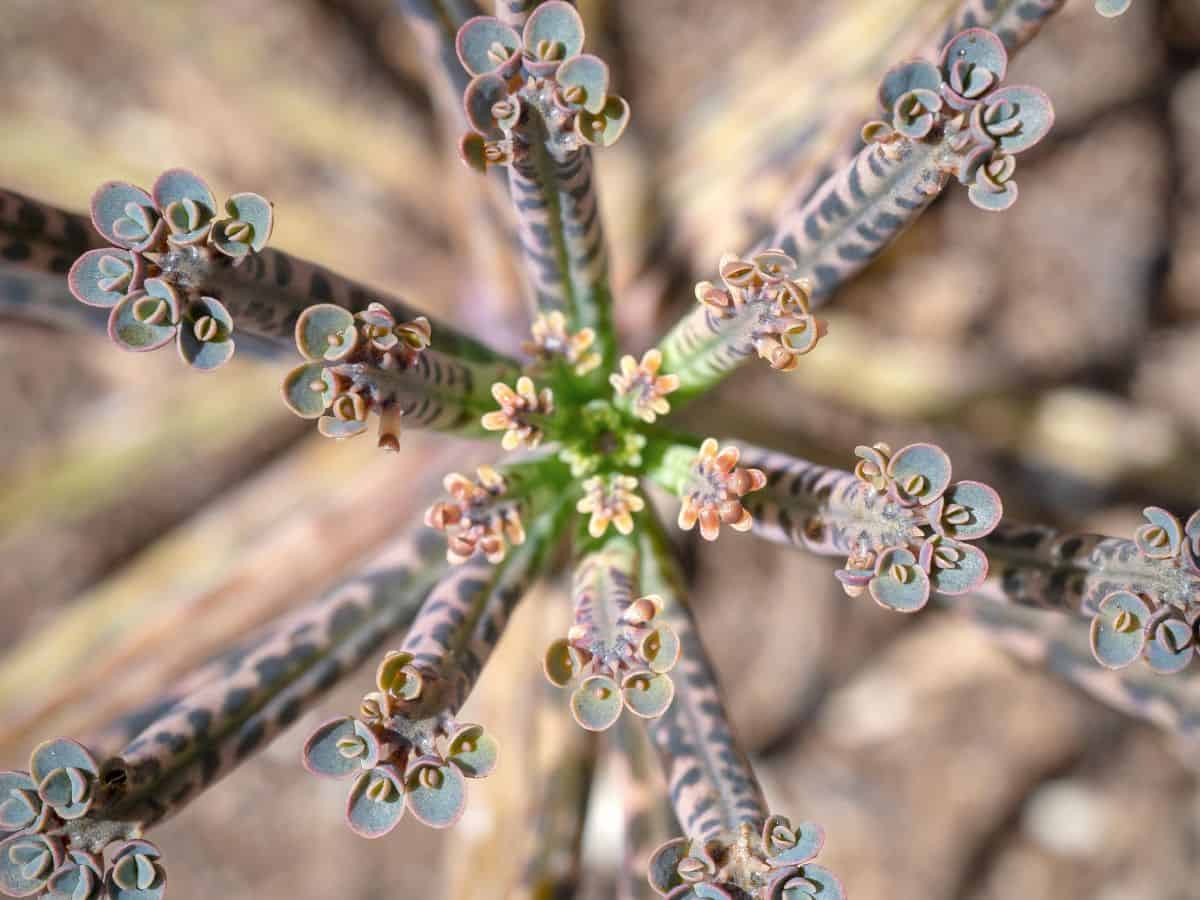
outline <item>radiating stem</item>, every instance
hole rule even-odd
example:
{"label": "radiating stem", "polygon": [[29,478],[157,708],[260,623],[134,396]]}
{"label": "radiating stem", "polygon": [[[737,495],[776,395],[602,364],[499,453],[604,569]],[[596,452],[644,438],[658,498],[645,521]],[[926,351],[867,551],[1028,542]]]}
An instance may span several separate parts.
{"label": "radiating stem", "polygon": [[[1023,48],[1041,29],[1049,17],[1061,8],[1066,0],[964,0],[936,39],[931,41],[916,55],[934,59],[945,44],[962,30],[974,27],[985,28],[997,33],[1011,55]],[[863,144],[856,128],[847,136],[836,153],[822,161],[815,161],[809,170],[815,173],[795,188],[778,219],[773,231],[756,242],[759,247],[779,246],[801,227],[818,207],[814,197],[819,190],[825,195],[832,179],[847,171],[855,157],[862,152]],[[814,293],[814,303],[825,303],[837,287],[858,271],[851,268],[832,286]],[[863,118],[868,118],[875,113],[873,108],[863,110]]]}
{"label": "radiating stem", "polygon": [[[1140,553],[1134,541],[1094,534],[1064,532],[1050,527],[1003,520],[995,530],[975,542],[989,559],[989,579],[983,592],[1004,602],[1092,617],[1100,600],[1113,590],[1155,583],[1161,576],[1153,562]],[[844,557],[852,551],[855,523],[873,508],[869,495],[864,501],[855,474],[743,444],[741,464],[761,469],[767,475],[767,487],[746,497],[745,504],[754,518],[753,532],[771,541],[796,546],[821,555]]]}
{"label": "radiating stem", "polygon": [[8,190],[0,189],[0,314],[53,322],[59,321],[78,322],[92,328],[106,328],[107,312],[80,305],[69,293],[65,277],[75,259],[86,250],[108,246],[86,217]]}
{"label": "radiating stem", "polygon": [[537,312],[561,311],[567,316],[572,333],[588,326],[596,332],[596,348],[602,355],[602,364],[592,376],[599,381],[613,367],[615,358],[607,250],[593,175],[592,154],[586,146],[566,153],[551,150],[550,132],[538,109],[530,103],[519,137],[525,141],[524,151],[509,168],[510,187],[518,218],[518,235]]}
{"label": "radiating stem", "polygon": [[746,756],[736,743],[720,695],[713,670],[698,634],[687,602],[678,563],[660,524],[648,515],[639,520],[640,590],[660,595],[664,599],[663,619],[674,628],[684,649],[676,669],[676,692],[674,701],[662,716],[648,723],[648,731],[666,774],[672,805],[687,836],[701,841],[736,832],[744,825],[760,831],[767,815],[764,797]]}
{"label": "radiating stem", "polygon": [[[758,246],[780,249],[797,263],[796,278],[810,282],[812,307],[823,305],[846,282],[864,268],[916,220],[949,183],[953,160],[941,142],[903,140],[889,145],[848,140],[833,158],[814,167],[822,176],[818,186],[808,179]],[[701,303],[684,316],[659,344],[664,356],[664,371],[680,375],[681,385],[673,399],[681,403],[711,387],[756,353],[754,343],[745,336],[752,310],[744,309],[730,318],[719,318]],[[1061,6],[1062,0],[1038,0],[1034,2],[968,0],[950,22],[945,34],[952,36],[965,27],[987,27],[1001,31],[1009,48],[1015,50],[1033,37],[1047,18]],[[936,55],[941,44],[928,49],[926,55]]]}
{"label": "radiating stem", "polygon": [[[431,317],[404,301],[376,291],[318,265],[268,247],[239,265],[230,265],[227,259],[215,259],[197,262],[185,273],[195,291],[217,297],[233,315],[236,333],[251,333],[294,347],[294,332],[297,319],[306,308],[318,303],[333,303],[355,312],[364,311],[372,301],[385,305],[399,323],[423,315],[431,319],[434,350],[465,362],[511,365],[511,361],[490,349],[483,343]],[[162,261],[168,274],[194,264],[182,254],[178,259],[166,258]]]}
{"label": "radiating stem", "polygon": [[800,276],[809,278],[813,286],[812,301],[815,306],[826,302],[838,287],[862,269],[919,217],[948,183],[949,174],[937,165],[937,147],[910,141],[894,158],[881,145],[868,145],[817,190],[804,206],[781,218],[769,243],[796,259]]}
{"label": "radiating stem", "polygon": [[18,193],[0,188],[0,261],[7,266],[11,265],[64,278],[78,256],[87,250],[107,247],[108,243],[95,229],[87,216],[69,212]]}
{"label": "radiating stem", "polygon": [[409,719],[446,713],[455,715],[470,694],[483,668],[499,640],[515,606],[526,593],[552,548],[567,504],[559,504],[535,516],[524,543],[512,549],[499,564],[489,564],[481,554],[445,573],[430,593],[399,651],[413,656],[413,666],[430,675],[434,689],[422,692],[401,714]]}
{"label": "radiating stem", "polygon": [[[1014,54],[1036,36],[1050,16],[1061,9],[1066,0],[964,0],[935,39],[930,41],[915,55],[932,59],[952,37],[966,28],[981,27],[995,32],[1004,43],[1010,55]],[[845,168],[863,146],[856,122],[852,128],[824,159],[813,160],[807,168],[808,174],[794,186],[782,208],[784,217],[790,211],[803,208],[818,188],[837,172]],[[767,229],[754,243],[759,247],[772,246],[771,230]],[[872,116],[877,102],[873,95],[871,104],[862,110],[862,119]]]}
{"label": "radiating stem", "polygon": [[593,541],[585,549],[575,570],[572,589],[575,625],[579,628],[587,629],[589,643],[596,647],[610,649],[616,646],[622,626],[619,618],[635,598],[637,552],[633,540],[610,530],[604,541]]}
{"label": "radiating stem", "polygon": [[265,630],[260,640],[228,655],[222,678],[207,681],[149,727],[102,767],[102,779],[114,792],[98,817],[129,822],[142,829],[171,815],[287,727],[345,674],[353,670],[388,638],[408,626],[444,566],[442,542],[436,534],[419,527],[386,548],[358,576],[334,588],[315,603],[284,618],[276,626]]}

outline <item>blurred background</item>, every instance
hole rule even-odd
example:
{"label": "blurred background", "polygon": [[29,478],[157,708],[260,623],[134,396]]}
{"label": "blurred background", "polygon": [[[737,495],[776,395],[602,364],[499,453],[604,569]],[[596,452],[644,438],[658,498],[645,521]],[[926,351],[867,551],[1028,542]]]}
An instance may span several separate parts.
{"label": "blurred background", "polygon": [[[1020,159],[1020,203],[1002,216],[976,211],[955,187],[830,308],[831,335],[791,378],[748,365],[702,411],[737,435],[844,467],[856,443],[934,439],[950,450],[956,474],[996,485],[1011,516],[1130,536],[1147,502],[1187,514],[1200,498],[1200,1],[1137,0],[1121,20],[1101,19],[1088,0],[1071,0],[1013,65],[1009,80],[1040,85],[1053,97],[1059,121],[1049,140]],[[4,318],[0,339],[0,767],[23,767],[32,744],[54,735],[82,736],[256,624],[313,596],[420,509],[414,486],[447,470],[446,442],[410,433],[398,460],[361,441],[334,445],[288,414],[278,399],[279,366],[241,358],[211,377],[192,377],[170,352],[132,356],[87,333]],[[825,861],[859,900],[1041,897],[1152,900],[1196,897],[1200,819],[1195,746],[1113,712],[1000,648],[970,622],[934,609],[910,620],[844,597],[827,563],[734,536],[690,554],[700,618],[738,731],[753,754],[776,811],[826,825]],[[510,344],[523,328],[511,267],[477,247],[468,175],[448,151],[413,38],[385,0],[218,0],[115,4],[98,0],[3,0],[0,28],[0,185],[79,211],[105,179],[149,184],[161,169],[185,165],[207,178],[219,194],[257,190],[276,203],[275,247],[309,257]],[[621,325],[629,351],[641,351],[691,303],[691,282],[713,276],[721,252],[747,249],[817,160],[871,114],[874,86],[886,66],[935,42],[953,0],[580,0],[593,50],[613,64],[615,88],[633,103],[632,132],[598,159]],[[546,618],[566,613],[560,585],[548,585],[525,603],[464,718],[487,723],[506,748],[500,772],[473,787],[468,816],[455,832],[435,834],[408,821],[381,842],[358,840],[341,823],[344,786],[310,779],[298,766],[302,738],[319,720],[356,705],[370,673],[350,679],[288,733],[152,836],[166,854],[171,898],[505,897],[540,837],[533,813],[551,777],[533,720]],[[619,857],[619,800],[607,779],[593,794],[581,895],[610,898]]]}

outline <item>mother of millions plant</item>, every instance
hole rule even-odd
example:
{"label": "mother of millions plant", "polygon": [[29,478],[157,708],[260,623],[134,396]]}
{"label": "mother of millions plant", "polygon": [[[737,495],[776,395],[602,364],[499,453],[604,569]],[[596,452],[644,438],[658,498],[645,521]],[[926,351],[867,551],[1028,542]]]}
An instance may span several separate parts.
{"label": "mother of millions plant", "polygon": [[[825,163],[829,178],[799,195],[760,244],[721,257],[687,314],[642,355],[620,355],[615,336],[604,232],[593,180],[593,150],[619,141],[632,114],[604,60],[587,53],[581,16],[564,0],[498,0],[494,16],[479,15],[472,0],[406,0],[401,8],[421,40],[437,91],[459,99],[440,110],[466,165],[480,173],[480,203],[510,197],[512,241],[524,263],[532,324],[519,361],[405,303],[269,246],[276,209],[258,193],[235,193],[223,205],[196,174],[169,168],[148,191],[120,181],[101,185],[91,200],[91,221],[9,192],[0,192],[0,251],[9,265],[64,276],[78,301],[100,311],[111,340],[127,350],[148,351],[173,342],[183,362],[204,373],[221,367],[240,345],[259,356],[298,351],[301,360],[282,380],[283,403],[335,440],[365,434],[374,418],[381,449],[396,450],[406,428],[497,439],[507,456],[444,480],[445,495],[370,564],[312,603],[267,626],[84,743],[59,737],[34,747],[27,770],[0,773],[0,890],[11,896],[151,900],[164,894],[164,862],[145,834],[278,734],[344,675],[389,643],[359,709],[318,726],[304,746],[304,765],[318,776],[347,779],[346,822],[365,838],[384,837],[406,813],[434,829],[454,825],[468,804],[469,784],[503,764],[495,737],[458,715],[529,585],[569,560],[572,624],[546,648],[541,666],[581,729],[611,732],[636,786],[646,773],[632,721],[643,724],[665,772],[679,835],[651,851],[643,876],[655,893],[674,898],[843,898],[843,883],[821,864],[822,827],[772,811],[733,733],[693,617],[678,555],[647,491],[653,483],[675,502],[677,527],[713,542],[725,527],[835,558],[844,592],[902,613],[916,613],[933,596],[1049,609],[1089,619],[1095,660],[1113,669],[1140,663],[1161,674],[1181,671],[1200,647],[1200,513],[1185,521],[1153,506],[1133,540],[1060,532],[1004,519],[999,494],[980,481],[954,480],[949,456],[932,443],[854,447],[851,470],[830,469],[720,433],[694,435],[673,426],[670,415],[756,356],[783,373],[803,368],[802,357],[837,339],[816,313],[955,180],[985,216],[1017,202],[1016,157],[1045,137],[1055,118],[1050,101],[1038,88],[1006,83],[1007,59],[1035,35],[1062,0],[966,0],[927,57],[899,63],[882,76],[879,119],[867,123],[851,149]],[[1116,703],[1169,705],[1174,695],[1141,681]],[[629,844],[639,842],[640,800],[631,792]],[[1129,5],[1097,0],[1105,16]]]}

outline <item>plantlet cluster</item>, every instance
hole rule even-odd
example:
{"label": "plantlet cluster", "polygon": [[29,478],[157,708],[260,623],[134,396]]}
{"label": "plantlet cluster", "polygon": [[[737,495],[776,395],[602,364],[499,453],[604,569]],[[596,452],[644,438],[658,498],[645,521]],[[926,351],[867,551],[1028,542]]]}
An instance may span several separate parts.
{"label": "plantlet cluster", "polygon": [[[424,15],[473,4],[410,3],[410,14],[430,44],[431,74],[461,89],[461,107],[442,114],[470,129],[457,149],[479,177],[503,167],[530,295],[530,332],[519,361],[393,298],[267,246],[276,212],[259,194],[235,193],[221,209],[204,181],[181,169],[166,170],[149,192],[121,182],[105,183],[91,199],[91,223],[108,244],[79,255],[66,280],[79,302],[109,310],[108,334],[124,350],[151,350],[173,341],[189,366],[211,372],[233,357],[235,332],[263,354],[300,353],[281,382],[283,402],[327,437],[348,440],[376,426],[380,448],[395,451],[410,427],[495,440],[508,455],[443,481],[445,495],[362,572],[232,649],[153,704],[112,725],[103,753],[62,738],[37,746],[27,772],[0,773],[0,889],[10,895],[148,900],[162,895],[166,878],[158,850],[142,836],[290,724],[357,664],[384,651],[359,709],[324,722],[306,740],[302,761],[312,774],[349,781],[344,817],[356,834],[381,839],[407,814],[433,829],[452,826],[469,803],[469,784],[506,763],[488,727],[458,719],[514,609],[536,581],[567,565],[572,623],[545,651],[541,666],[581,729],[610,734],[614,751],[630,753],[627,729],[644,726],[659,757],[680,834],[655,849],[643,877],[652,890],[671,899],[839,900],[843,882],[820,863],[822,827],[772,812],[732,729],[692,614],[677,552],[653,502],[655,490],[669,495],[678,529],[710,541],[742,531],[840,561],[833,575],[852,599],[866,594],[887,610],[915,614],[933,598],[994,594],[1011,604],[1057,609],[1091,621],[1091,645],[1099,663],[1118,669],[1140,658],[1160,674],[1182,671],[1200,646],[1200,523],[1152,506],[1134,540],[1068,534],[1004,519],[999,493],[977,480],[953,480],[950,456],[932,443],[859,445],[839,470],[718,433],[695,435],[671,418],[752,358],[788,374],[839,336],[816,312],[957,178],[984,216],[1016,203],[1015,158],[1046,136],[1055,118],[1049,98],[1037,88],[1004,84],[1009,58],[1059,5],[966,2],[936,60],[905,61],[885,73],[878,94],[884,117],[862,128],[862,142],[756,246],[722,256],[713,277],[694,286],[695,305],[649,350],[621,356],[614,327],[604,237],[593,179],[592,151],[618,141],[632,117],[606,62],[584,51],[584,23],[571,2],[505,0],[493,16]],[[1129,5],[1100,1],[1099,11],[1114,16]]]}

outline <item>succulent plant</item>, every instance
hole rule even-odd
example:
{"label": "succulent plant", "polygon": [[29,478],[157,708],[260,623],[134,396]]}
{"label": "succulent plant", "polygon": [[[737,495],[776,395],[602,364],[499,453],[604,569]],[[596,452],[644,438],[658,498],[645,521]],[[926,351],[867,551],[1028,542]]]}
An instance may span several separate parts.
{"label": "succulent plant", "polygon": [[[1132,542],[1004,521],[999,493],[977,480],[953,481],[950,456],[934,443],[858,445],[841,470],[718,435],[689,434],[673,415],[754,357],[781,373],[803,372],[805,357],[839,340],[816,312],[957,178],[981,211],[1004,211],[1016,202],[1015,157],[1044,139],[1054,122],[1052,103],[1038,88],[1004,84],[1009,57],[1059,4],[1006,5],[968,0],[936,59],[905,61],[884,73],[878,94],[884,117],[862,128],[862,145],[754,246],[723,255],[684,316],[641,355],[619,355],[591,153],[620,139],[632,116],[605,61],[586,52],[582,16],[565,0],[501,0],[495,16],[453,14],[469,6],[407,2],[435,76],[460,93],[448,123],[469,127],[458,154],[476,174],[506,168],[515,240],[527,273],[531,328],[519,360],[400,301],[268,246],[276,211],[260,194],[236,193],[221,207],[204,181],[182,169],[167,169],[148,192],[124,182],[107,182],[91,199],[91,223],[109,247],[87,246],[66,274],[70,292],[83,304],[108,310],[108,335],[125,350],[151,350],[173,341],[190,367],[211,372],[233,357],[235,332],[274,354],[299,353],[280,388],[285,406],[335,440],[363,434],[375,416],[381,449],[399,450],[403,428],[496,440],[511,455],[477,466],[474,477],[451,472],[419,525],[339,586],[263,628],[112,730],[124,739],[102,752],[63,738],[38,745],[25,772],[0,772],[0,888],[8,895],[149,900],[163,895],[166,875],[158,849],[142,836],[283,730],[343,675],[388,644],[360,707],[317,726],[304,745],[303,764],[315,775],[349,781],[344,818],[362,837],[383,838],[408,814],[433,829],[452,826],[468,807],[468,785],[504,765],[497,738],[483,726],[458,719],[516,607],[539,577],[570,569],[571,625],[545,650],[542,669],[584,731],[614,730],[635,784],[642,782],[636,730],[643,727],[661,762],[682,835],[660,844],[643,874],[654,892],[672,898],[839,900],[844,884],[818,861],[825,839],[820,825],[773,814],[734,734],[695,622],[678,554],[659,518],[657,490],[682,533],[696,529],[706,542],[740,531],[840,560],[832,575],[852,598],[866,594],[887,610],[915,614],[934,597],[1054,608],[1091,620],[1091,647],[1101,665],[1119,669],[1142,657],[1156,673],[1178,672],[1200,651],[1200,513],[1184,523],[1155,506]],[[1129,5],[1097,2],[1106,16]]]}

